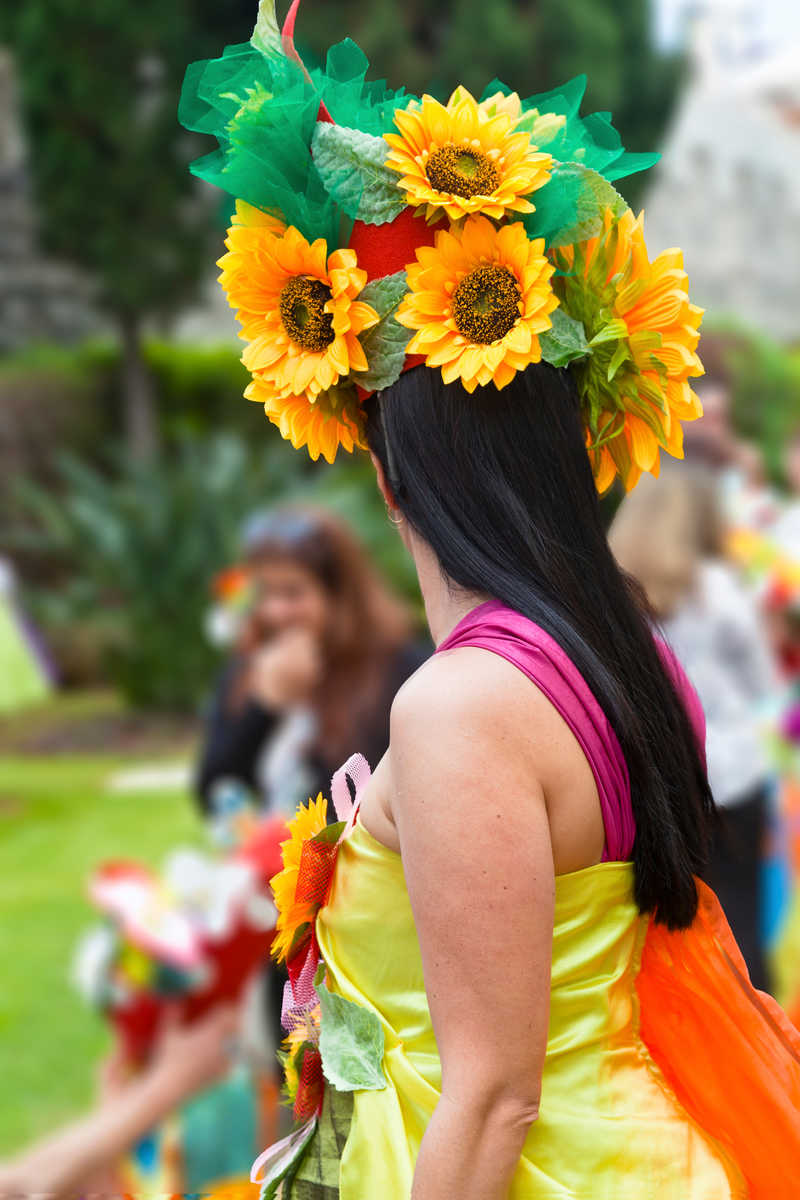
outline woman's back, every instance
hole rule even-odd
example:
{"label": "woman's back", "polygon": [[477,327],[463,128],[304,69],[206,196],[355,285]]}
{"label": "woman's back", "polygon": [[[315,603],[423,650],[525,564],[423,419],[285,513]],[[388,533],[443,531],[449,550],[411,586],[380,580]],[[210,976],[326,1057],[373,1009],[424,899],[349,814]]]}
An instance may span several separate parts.
{"label": "woman's back", "polygon": [[[553,640],[529,620],[493,601],[472,610],[438,648],[441,660],[488,650],[513,665],[514,677],[506,680],[505,702],[525,718],[529,711],[542,717],[554,757],[565,756],[564,779],[573,778],[581,796],[564,824],[567,830],[559,854],[575,853],[568,826],[581,813],[598,818],[603,836],[590,864],[563,873],[556,869],[547,1036],[540,1115],[528,1133],[509,1195],[520,1198],[603,1197],[626,1200],[657,1194],[663,1200],[714,1200],[748,1195],[744,1179],[734,1161],[699,1128],[678,1101],[641,1040],[636,986],[649,921],[640,915],[633,898],[633,867],[629,860],[634,833],[626,771],[617,740],[581,676]],[[384,1041],[382,1073],[387,1085],[356,1089],[353,1106],[345,1093],[329,1088],[322,1126],[348,1133],[340,1160],[325,1171],[319,1153],[309,1152],[289,1194],[299,1198],[328,1196],[315,1187],[336,1186],[343,1200],[369,1195],[408,1196],[423,1134],[442,1096],[442,1068],[426,993],[426,972],[401,857],[375,837],[360,816],[341,848],[333,888],[316,926],[329,989],[377,1018]],[[468,907],[460,913],[450,941],[455,945],[480,937],[484,914]],[[449,847],[452,856],[470,857],[464,839],[480,844],[481,831],[472,827]],[[517,973],[513,958],[488,984],[500,995]],[[404,704],[420,693],[425,667],[408,689]],[[429,802],[457,806],[457,798],[432,795]],[[509,1028],[501,1034],[512,1043],[522,1031]],[[527,711],[525,692],[535,693],[534,708]],[[549,812],[566,798],[555,790]],[[509,872],[519,868],[519,855],[509,856]],[[530,730],[533,744],[543,741],[539,730]],[[441,725],[430,738],[447,736]],[[487,897],[476,878],[476,894]],[[486,823],[498,815],[488,808]]]}
{"label": "woman's back", "polygon": [[[604,811],[617,807],[610,796],[616,787],[628,791],[621,754],[617,766],[601,772],[600,782],[581,745],[587,739],[597,754],[598,731],[559,673],[560,648],[541,632],[538,646],[529,639],[529,621],[492,600],[469,611],[434,654],[399,691],[393,709],[393,725],[417,718],[420,711],[437,714],[436,731],[441,737],[443,720],[458,725],[460,708],[492,706],[519,750],[521,771],[530,770],[530,791],[542,789],[547,812],[556,874],[592,865],[605,856]],[[360,814],[364,826],[391,849],[399,850],[399,838],[392,814],[391,745],[385,760],[379,764],[362,799]],[[628,844],[617,856],[624,857],[631,850]],[[525,806],[525,795],[519,796],[519,805]],[[556,704],[548,696],[558,692]],[[629,797],[623,806],[630,812]],[[530,688],[531,677],[539,686]]]}

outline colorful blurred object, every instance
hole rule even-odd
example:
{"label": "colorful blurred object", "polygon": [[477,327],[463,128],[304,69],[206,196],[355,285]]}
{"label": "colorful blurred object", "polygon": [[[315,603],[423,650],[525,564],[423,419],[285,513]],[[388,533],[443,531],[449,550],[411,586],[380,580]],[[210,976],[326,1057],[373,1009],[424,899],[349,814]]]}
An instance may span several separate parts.
{"label": "colorful blurred object", "polygon": [[205,627],[207,635],[212,644],[219,647],[228,647],[234,643],[240,630],[242,623],[250,609],[254,598],[254,589],[251,574],[244,566],[234,565],[218,573],[213,580],[211,589],[215,602],[206,616]]}
{"label": "colorful blurred object", "polygon": [[167,1011],[176,1006],[180,1022],[191,1022],[218,1005],[238,1001],[252,977],[268,959],[276,918],[267,883],[280,861],[280,843],[286,833],[283,821],[272,819],[257,827],[247,842],[220,860],[190,849],[176,850],[169,858],[162,878],[134,862],[123,861],[104,864],[92,876],[88,894],[107,921],[84,937],[76,956],[74,978],[84,995],[107,1015],[119,1034],[128,1060],[142,1063],[152,1047]]}
{"label": "colorful blurred object", "polygon": [[52,673],[38,638],[29,622],[20,609],[17,599],[14,573],[10,563],[0,558],[0,714],[11,713],[41,702],[51,691]]}

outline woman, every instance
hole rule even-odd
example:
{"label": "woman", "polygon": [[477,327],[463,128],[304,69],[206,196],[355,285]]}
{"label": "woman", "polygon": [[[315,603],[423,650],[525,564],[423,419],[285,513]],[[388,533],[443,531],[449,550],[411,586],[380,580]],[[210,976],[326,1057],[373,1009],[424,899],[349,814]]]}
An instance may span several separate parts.
{"label": "woman", "polygon": [[252,594],[248,614],[239,633],[236,655],[224,671],[211,708],[198,776],[198,793],[205,812],[213,811],[215,798],[233,782],[256,795],[261,809],[289,816],[306,797],[327,790],[332,773],[357,741],[377,761],[388,746],[389,707],[396,690],[430,653],[425,644],[412,638],[409,614],[385,586],[345,524],[322,509],[295,506],[257,515],[249,522],[244,535],[245,572]]}
{"label": "woman", "polygon": [[778,683],[761,617],[754,599],[725,558],[723,526],[713,477],[698,469],[665,470],[658,480],[648,479],[622,503],[608,537],[618,563],[642,584],[654,614],[698,693],[706,716],[708,772],[714,798],[723,815],[703,877],[713,888],[725,910],[755,986],[769,991],[768,971],[763,950],[762,867],[766,846],[772,778],[762,727],[777,693]]}
{"label": "woman", "polygon": [[325,69],[305,74],[292,41],[297,1],[279,37],[272,4],[262,4],[252,43],[189,69],[181,108],[186,124],[217,135],[221,150],[193,167],[239,197],[220,280],[238,311],[252,380],[246,393],[293,444],[329,458],[358,444],[372,452],[382,493],[415,563],[437,652],[402,688],[392,707],[390,747],[371,780],[358,757],[331,784],[339,824],[328,829],[323,799],[301,807],[283,849],[284,870],[272,881],[279,917],[273,951],[288,967],[286,1073],[300,1127],[256,1164],[263,1197],[310,1198],[514,1199],[709,1200],[782,1195],[800,1154],[800,1045],[779,1010],[754,992],[713,895],[694,880],[704,858],[713,804],[689,707],[697,707],[677,666],[660,651],[605,541],[596,496],[619,474],[629,488],[667,452],[680,453],[681,421],[701,414],[689,381],[703,370],[695,354],[701,310],[690,304],[678,251],[650,261],[641,227],[610,184],[652,160],[627,156],[606,115],[578,116],[582,82],[526,100],[497,84],[479,101],[458,87],[446,105],[364,82],[365,59],[348,41],[330,51]]}

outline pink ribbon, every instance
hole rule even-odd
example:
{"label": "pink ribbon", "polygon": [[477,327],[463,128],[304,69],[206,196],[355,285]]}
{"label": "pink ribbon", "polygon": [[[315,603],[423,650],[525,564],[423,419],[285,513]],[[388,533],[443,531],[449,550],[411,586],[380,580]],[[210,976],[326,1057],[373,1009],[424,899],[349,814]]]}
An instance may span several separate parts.
{"label": "pink ribbon", "polygon": [[252,1183],[261,1184],[272,1181],[287,1167],[309,1139],[317,1124],[317,1117],[313,1116],[308,1122],[262,1152],[252,1165],[250,1177]]}
{"label": "pink ribbon", "polygon": [[[364,790],[371,777],[371,769],[363,755],[355,753],[334,774],[331,785],[331,793],[337,819],[347,824],[342,836],[346,835],[354,824]],[[351,797],[348,782],[348,777],[352,780],[355,791],[355,801]]]}
{"label": "pink ribbon", "polygon": [[287,980],[284,986],[281,1020],[284,1029],[288,1032],[305,1022],[305,1016],[319,1003],[313,981],[319,962],[319,954],[313,937],[308,948],[305,962],[293,986],[291,980]]}

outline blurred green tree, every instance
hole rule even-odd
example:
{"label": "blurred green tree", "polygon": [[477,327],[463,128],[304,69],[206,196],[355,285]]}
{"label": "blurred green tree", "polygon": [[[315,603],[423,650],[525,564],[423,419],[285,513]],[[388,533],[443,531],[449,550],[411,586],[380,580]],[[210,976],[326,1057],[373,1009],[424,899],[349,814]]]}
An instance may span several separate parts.
{"label": "blurred green tree", "polygon": [[157,426],[153,384],[142,354],[142,328],[147,321],[167,321],[188,301],[208,271],[215,244],[209,197],[188,173],[188,162],[203,149],[202,140],[189,137],[177,123],[176,108],[183,73],[189,60],[216,54],[224,42],[246,41],[253,27],[254,0],[140,0],[111,4],[106,0],[25,0],[25,4],[2,6],[0,40],[10,44],[17,58],[35,201],[43,246],[58,257],[74,262],[97,286],[97,306],[116,330],[123,350],[122,395],[128,451],[145,460],[156,450]]}

